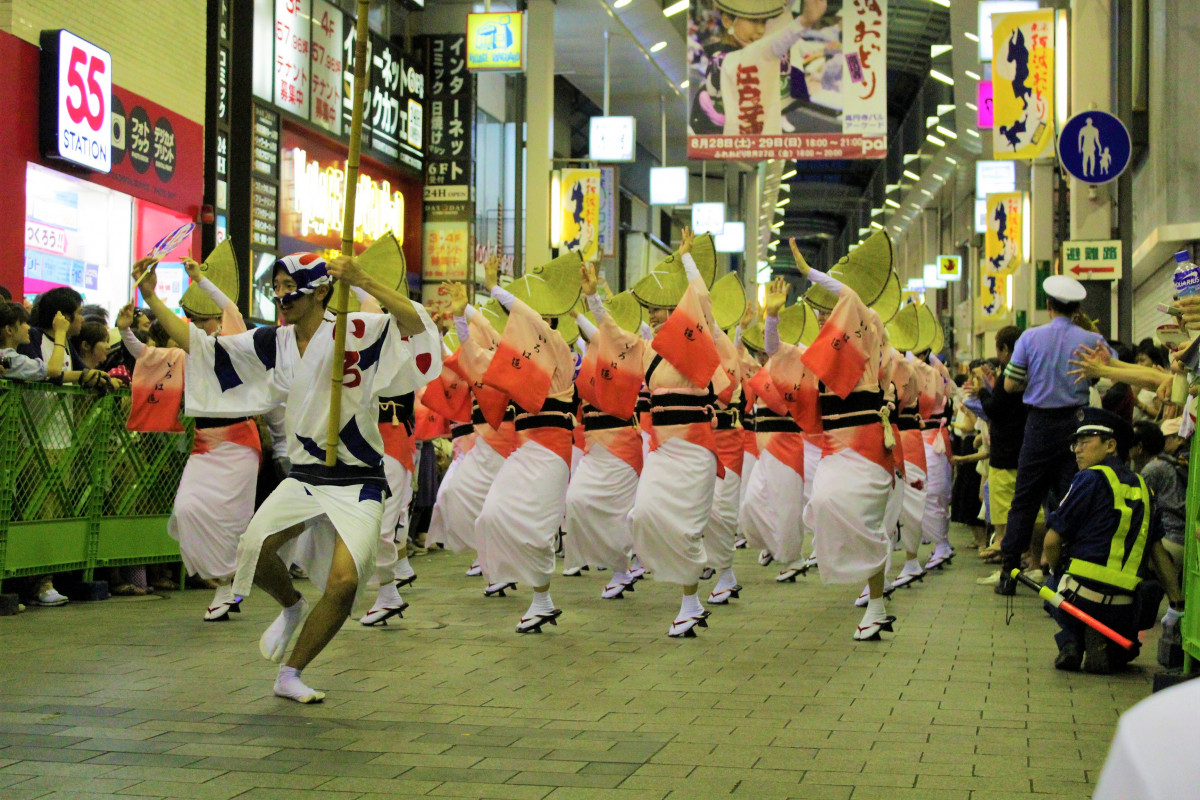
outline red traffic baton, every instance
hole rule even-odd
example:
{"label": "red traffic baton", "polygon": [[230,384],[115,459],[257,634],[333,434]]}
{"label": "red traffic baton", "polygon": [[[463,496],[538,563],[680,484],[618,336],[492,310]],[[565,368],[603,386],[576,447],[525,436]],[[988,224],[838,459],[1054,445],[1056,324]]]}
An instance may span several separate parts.
{"label": "red traffic baton", "polygon": [[1041,598],[1070,615],[1115,643],[1128,650],[1133,648],[1134,642],[1123,636],[1066,600],[1062,595],[1049,588],[1034,581],[1022,573],[1020,569],[1013,569],[1010,574],[1017,581],[1036,592]]}

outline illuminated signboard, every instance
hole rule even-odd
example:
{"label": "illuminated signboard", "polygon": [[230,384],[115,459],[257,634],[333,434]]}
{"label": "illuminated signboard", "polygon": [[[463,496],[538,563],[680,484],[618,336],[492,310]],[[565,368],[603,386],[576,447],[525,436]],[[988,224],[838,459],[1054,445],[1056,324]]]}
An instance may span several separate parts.
{"label": "illuminated signboard", "polygon": [[688,200],[689,171],[687,167],[651,167],[650,172],[650,199],[652,205],[669,205],[686,204]]}
{"label": "illuminated signboard", "polygon": [[102,173],[110,172],[112,165],[112,113],[112,59],[108,52],[65,30],[52,30],[41,33],[41,151],[48,157],[65,160]]}
{"label": "illuminated signboard", "polygon": [[504,12],[500,13],[469,13],[467,24],[467,65],[469,70],[522,72],[525,68],[524,47],[525,33],[523,12]]}
{"label": "illuminated signboard", "polygon": [[[326,165],[310,159],[304,149],[295,147],[285,151],[283,158],[283,202],[281,210],[283,234],[303,239],[340,236],[344,213],[346,173],[342,162]],[[402,245],[404,238],[404,197],[385,180],[377,181],[360,171],[355,208],[355,242],[371,242],[390,230]]]}
{"label": "illuminated signboard", "polygon": [[636,136],[636,119],[630,115],[618,117],[594,117],[590,118],[589,141],[589,157],[593,160],[605,162],[630,162],[635,160]]}
{"label": "illuminated signboard", "polygon": [[745,223],[728,221],[724,223],[723,231],[714,235],[714,248],[716,252],[727,253],[739,253],[745,250]]}
{"label": "illuminated signboard", "polygon": [[693,203],[692,210],[692,230],[697,235],[707,232],[718,234],[723,233],[725,225],[725,204],[718,202]]}

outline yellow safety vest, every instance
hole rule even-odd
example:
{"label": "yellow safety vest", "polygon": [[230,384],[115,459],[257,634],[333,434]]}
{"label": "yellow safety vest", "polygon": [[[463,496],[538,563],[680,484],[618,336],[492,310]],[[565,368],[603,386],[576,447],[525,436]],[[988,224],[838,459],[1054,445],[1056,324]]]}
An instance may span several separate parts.
{"label": "yellow safety vest", "polygon": [[[1110,467],[1099,465],[1090,468],[1102,473],[1108,481],[1114,497],[1114,507],[1120,515],[1119,525],[1112,538],[1107,564],[1103,565],[1074,558],[1070,560],[1067,572],[1075,576],[1098,581],[1128,591],[1136,589],[1141,579],[1138,575],[1148,537],[1150,517],[1150,493],[1142,477],[1135,473],[1139,485],[1135,487],[1124,484]],[[1143,503],[1143,516],[1139,531],[1126,559],[1127,541],[1130,532],[1132,512],[1130,503],[1139,501]]]}

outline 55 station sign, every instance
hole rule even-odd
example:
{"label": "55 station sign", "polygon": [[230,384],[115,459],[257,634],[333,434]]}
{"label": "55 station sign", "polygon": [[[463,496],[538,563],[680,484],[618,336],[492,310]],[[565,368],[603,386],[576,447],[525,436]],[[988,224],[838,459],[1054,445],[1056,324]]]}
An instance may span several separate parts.
{"label": "55 station sign", "polygon": [[41,150],[47,156],[71,162],[102,173],[108,173],[112,167],[111,127],[112,121],[112,59],[108,52],[66,30],[50,30],[41,33]]}

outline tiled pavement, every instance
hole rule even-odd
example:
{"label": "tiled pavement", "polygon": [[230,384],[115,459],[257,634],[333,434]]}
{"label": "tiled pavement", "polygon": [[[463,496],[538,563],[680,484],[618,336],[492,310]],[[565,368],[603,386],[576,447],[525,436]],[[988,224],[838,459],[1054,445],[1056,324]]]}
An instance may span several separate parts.
{"label": "tiled pavement", "polygon": [[[1090,796],[1119,713],[1149,694],[1154,650],[1147,647],[1139,670],[1110,678],[1055,672],[1051,624],[1031,595],[1019,596],[1012,625],[1005,626],[1004,603],[973,581],[985,572],[971,553],[892,601],[897,633],[882,642],[855,644],[849,637],[860,612],[849,605],[858,587],[823,587],[815,576],[781,586],[743,550],[736,563],[745,592],[730,608],[714,608],[710,626],[696,640],[670,640],[664,634],[679,601],[668,587],[645,581],[624,601],[600,601],[603,573],[554,580],[553,597],[565,612],[560,625],[539,636],[517,636],[512,629],[530,599],[526,587],[505,599],[484,599],[481,580],[464,578],[467,559],[443,553],[413,560],[421,578],[405,596],[413,605],[405,620],[384,629],[365,629],[352,621],[304,676],[309,683],[330,693],[323,705],[303,707],[270,696],[275,667],[259,658],[255,641],[275,612],[267,598],[256,594],[229,624],[201,623],[207,592],[38,610],[0,620],[0,798],[293,798],[297,800],[428,797],[602,800],[711,797],[984,800],[1045,794],[1067,799]],[[968,544],[966,530],[954,530],[956,543]]]}

